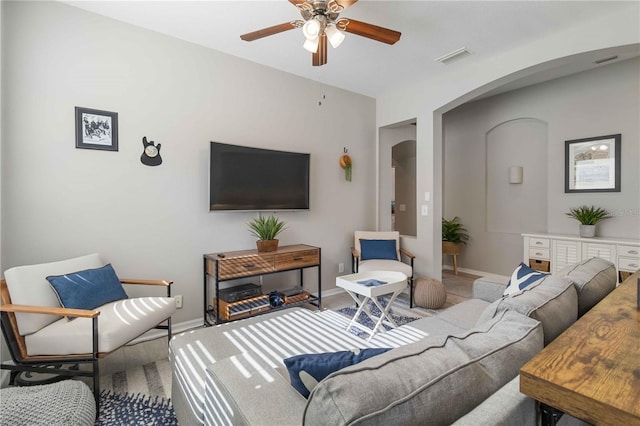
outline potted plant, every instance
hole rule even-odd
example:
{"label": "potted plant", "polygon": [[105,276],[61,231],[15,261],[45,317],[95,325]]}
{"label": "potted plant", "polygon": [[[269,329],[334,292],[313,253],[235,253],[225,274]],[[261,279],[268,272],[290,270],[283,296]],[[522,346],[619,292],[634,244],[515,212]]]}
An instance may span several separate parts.
{"label": "potted plant", "polygon": [[570,208],[570,211],[566,215],[579,221],[580,223],[580,237],[595,237],[595,232],[596,224],[600,221],[611,217],[611,214],[605,209],[593,206],[582,205],[582,206],[575,208]]}
{"label": "potted plant", "polygon": [[443,254],[459,254],[462,248],[462,246],[467,244],[467,242],[470,238],[467,230],[460,221],[459,217],[457,216],[451,219],[442,218],[442,250]]}
{"label": "potted plant", "polygon": [[278,239],[275,237],[285,229],[285,222],[284,222],[272,215],[273,216],[265,217],[259,216],[248,223],[250,233],[258,238],[258,241],[256,241],[258,252],[269,252],[277,250],[278,244]]}

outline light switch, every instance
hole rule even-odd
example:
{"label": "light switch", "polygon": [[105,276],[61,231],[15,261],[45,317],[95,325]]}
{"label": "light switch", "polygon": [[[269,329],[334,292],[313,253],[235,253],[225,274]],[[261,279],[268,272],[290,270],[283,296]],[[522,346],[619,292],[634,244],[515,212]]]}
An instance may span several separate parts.
{"label": "light switch", "polygon": [[430,201],[430,192],[425,192],[424,195],[424,201],[426,202]]}
{"label": "light switch", "polygon": [[421,208],[421,212],[422,216],[428,216],[428,205],[422,205]]}
{"label": "light switch", "polygon": [[400,204],[399,207],[399,211],[403,212],[406,211],[406,204]]}

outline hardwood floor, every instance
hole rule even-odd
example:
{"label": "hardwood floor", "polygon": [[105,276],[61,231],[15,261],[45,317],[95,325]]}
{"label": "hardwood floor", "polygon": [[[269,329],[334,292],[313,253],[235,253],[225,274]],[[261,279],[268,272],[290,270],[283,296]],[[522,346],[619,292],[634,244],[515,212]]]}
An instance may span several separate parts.
{"label": "hardwood floor", "polygon": [[446,308],[472,298],[473,297],[472,290],[474,280],[481,277],[467,273],[459,272],[457,276],[451,270],[442,270],[442,281],[445,285],[447,292],[447,300],[443,308]]}

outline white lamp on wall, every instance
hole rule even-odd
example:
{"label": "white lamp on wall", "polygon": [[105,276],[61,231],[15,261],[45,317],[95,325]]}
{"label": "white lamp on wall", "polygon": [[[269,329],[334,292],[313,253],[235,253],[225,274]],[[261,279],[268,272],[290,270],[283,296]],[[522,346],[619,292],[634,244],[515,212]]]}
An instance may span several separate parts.
{"label": "white lamp on wall", "polygon": [[522,184],[523,182],[523,167],[521,166],[511,166],[508,171],[509,183],[512,184]]}

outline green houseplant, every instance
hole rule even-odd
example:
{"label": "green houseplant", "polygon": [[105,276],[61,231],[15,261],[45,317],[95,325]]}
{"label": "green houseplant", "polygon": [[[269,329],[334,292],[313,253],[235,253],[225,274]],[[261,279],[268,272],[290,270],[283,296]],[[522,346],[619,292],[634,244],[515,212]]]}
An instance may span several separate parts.
{"label": "green houseplant", "polygon": [[582,206],[575,208],[570,208],[570,211],[566,215],[579,221],[580,223],[580,237],[594,237],[596,224],[600,221],[611,217],[611,214],[605,209],[593,206],[582,205]]}
{"label": "green houseplant", "polygon": [[451,219],[442,218],[442,250],[443,254],[459,254],[464,244],[465,246],[470,238],[467,230],[460,220],[457,216]]}
{"label": "green houseplant", "polygon": [[259,216],[247,224],[252,235],[258,238],[257,245],[258,252],[268,252],[277,250],[278,245],[278,241],[276,238],[285,228],[286,223],[272,215],[268,217]]}

